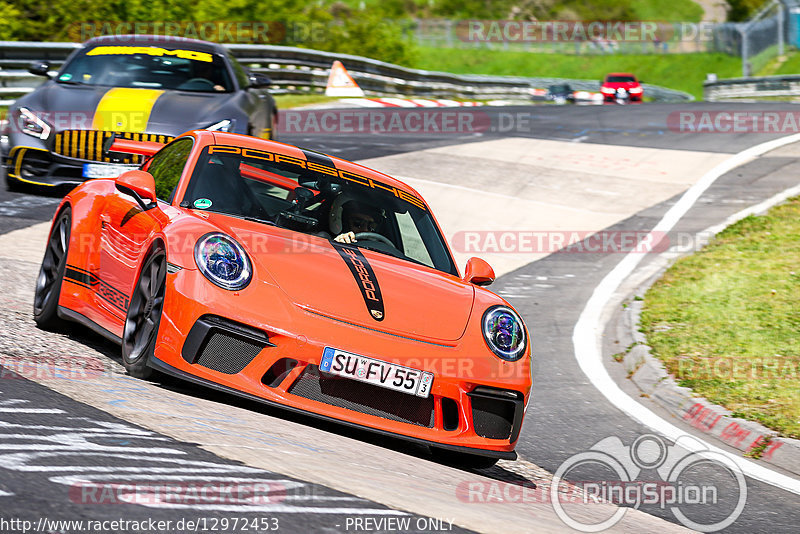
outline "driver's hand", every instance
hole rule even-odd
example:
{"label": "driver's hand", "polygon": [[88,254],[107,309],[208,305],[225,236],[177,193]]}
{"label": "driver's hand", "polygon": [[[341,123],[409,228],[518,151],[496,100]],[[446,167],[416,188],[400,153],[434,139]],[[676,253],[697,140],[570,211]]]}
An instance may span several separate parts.
{"label": "driver's hand", "polygon": [[346,232],[348,233],[343,233],[335,237],[334,241],[342,243],[346,243],[348,244],[357,242],[354,232]]}

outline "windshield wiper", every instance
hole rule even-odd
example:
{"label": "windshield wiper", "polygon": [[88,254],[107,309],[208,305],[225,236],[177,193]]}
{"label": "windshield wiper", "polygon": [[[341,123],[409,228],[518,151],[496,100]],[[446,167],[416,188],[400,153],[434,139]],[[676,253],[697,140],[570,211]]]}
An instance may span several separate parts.
{"label": "windshield wiper", "polygon": [[256,222],[265,224],[273,226],[277,226],[277,224],[273,221],[256,217],[248,216],[246,216],[241,218],[252,222]]}
{"label": "windshield wiper", "polygon": [[68,80],[56,79],[56,82],[59,83],[71,85],[86,85],[82,82],[73,80]]}

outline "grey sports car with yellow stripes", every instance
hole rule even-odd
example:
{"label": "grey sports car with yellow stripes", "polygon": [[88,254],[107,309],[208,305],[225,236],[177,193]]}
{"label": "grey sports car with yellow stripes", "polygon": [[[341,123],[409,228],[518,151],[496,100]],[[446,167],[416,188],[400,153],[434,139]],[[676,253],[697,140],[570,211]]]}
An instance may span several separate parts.
{"label": "grey sports car with yellow stripes", "polygon": [[28,183],[37,186],[73,186],[92,178],[114,177],[141,164],[142,156],[106,151],[114,137],[164,143],[189,130],[204,129],[247,134],[271,139],[278,112],[274,100],[267,90],[270,80],[262,74],[248,74],[223,46],[199,40],[138,35],[93,38],[70,56],[55,76],[51,77],[48,63],[33,65],[30,72],[49,78],[42,85],[13,104],[0,134],[0,152],[6,171],[6,181],[11,190]]}

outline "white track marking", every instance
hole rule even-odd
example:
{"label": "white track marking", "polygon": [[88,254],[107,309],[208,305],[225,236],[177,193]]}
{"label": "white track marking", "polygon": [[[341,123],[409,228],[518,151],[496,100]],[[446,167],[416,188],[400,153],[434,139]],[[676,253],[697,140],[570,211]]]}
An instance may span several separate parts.
{"label": "white track marking", "polygon": [[[493,192],[484,191],[480,189],[454,184],[439,182],[431,180],[394,175],[394,177],[412,186],[416,183],[429,184],[435,185],[439,187],[448,188],[478,194],[485,197],[492,197],[532,204],[544,207],[551,207],[553,203],[516,196]],[[596,211],[573,206],[565,206],[561,209],[588,214],[594,214]]]}
{"label": "white track marking", "polygon": [[0,407],[0,413],[17,413],[40,414],[57,414],[66,413],[62,410],[58,409],[49,409],[27,408],[12,408]]}
{"label": "white track marking", "polygon": [[45,206],[56,206],[61,200],[44,197],[19,197],[14,199],[0,202],[0,215],[10,217],[18,216],[31,209],[38,208]]}
{"label": "white track marking", "polygon": [[[609,375],[602,362],[601,340],[603,331],[602,316],[605,307],[621,284],[633,271],[643,258],[643,254],[629,253],[609,272],[595,289],[574,327],[573,340],[575,355],[581,369],[591,382],[612,404],[637,421],[674,441],[688,433],[668,422],[637,402],[623,391]],[[702,194],[720,177],[737,167],[765,153],[785,145],[800,141],[800,133],[758,145],[733,156],[715,167],[685,192],[678,202],[668,211],[653,229],[652,233],[669,232],[697,201]],[[698,447],[694,452],[701,452],[704,445],[711,451],[724,455],[738,464],[747,476],[800,495],[800,481],[788,476],[780,474],[752,461],[744,459],[698,439]]]}

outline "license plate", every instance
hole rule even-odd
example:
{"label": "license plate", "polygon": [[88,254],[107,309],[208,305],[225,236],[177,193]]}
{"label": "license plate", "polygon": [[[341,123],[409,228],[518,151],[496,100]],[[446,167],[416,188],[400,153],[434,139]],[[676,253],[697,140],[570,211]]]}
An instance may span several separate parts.
{"label": "license plate", "polygon": [[327,373],[352,379],[423,398],[429,397],[433,380],[433,374],[415,369],[394,364],[332,348],[325,347],[319,370]]}
{"label": "license plate", "polygon": [[138,166],[126,165],[117,165],[99,164],[87,163],[83,165],[83,178],[115,178],[126,171],[138,169]]}

